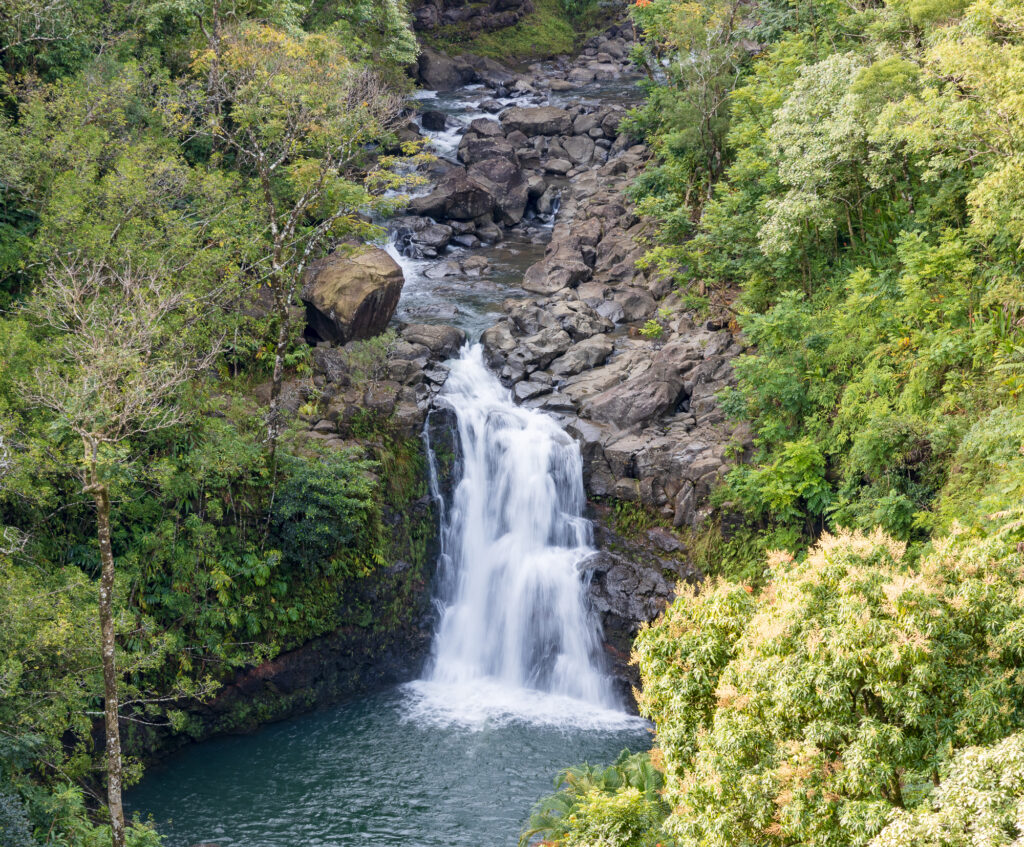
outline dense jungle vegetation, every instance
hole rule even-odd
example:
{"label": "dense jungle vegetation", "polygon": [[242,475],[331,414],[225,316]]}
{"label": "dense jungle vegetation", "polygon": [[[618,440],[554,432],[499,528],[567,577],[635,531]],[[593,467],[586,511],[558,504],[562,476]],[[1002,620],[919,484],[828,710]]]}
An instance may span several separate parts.
{"label": "dense jungle vegetation", "polygon": [[[640,209],[659,223],[648,261],[672,276],[691,309],[727,314],[749,341],[727,409],[753,428],[757,454],[716,492],[721,511],[735,517],[705,540],[718,573],[640,634],[634,654],[645,684],[639,706],[659,727],[653,752],[563,771],[523,836],[575,847],[834,847],[1020,844],[1024,795],[1024,422],[1019,407],[1024,381],[1024,5],[1017,0],[635,0],[630,9],[643,40],[635,58],[649,73],[649,102],[630,119],[657,156],[634,190]],[[385,213],[412,150],[395,144],[394,130],[416,45],[401,1],[6,0],[0,8],[0,780],[0,846],[118,844],[118,812],[106,813],[108,773],[130,785],[141,764],[103,762],[103,721],[119,708],[129,746],[136,724],[191,729],[181,702],[212,695],[231,673],[344,624],[372,628],[391,613],[363,602],[358,588],[393,558],[396,535],[384,525],[421,492],[420,450],[371,415],[352,423],[360,450],[324,453],[300,439],[278,412],[284,381],[311,368],[295,310],[298,280],[310,257],[375,235],[367,212]],[[492,56],[525,44],[555,51],[573,46],[572,20],[593,8],[582,0],[537,0],[537,13],[511,34],[478,42]],[[128,821],[123,844],[159,844],[157,832]],[[116,641],[120,703],[108,695]],[[403,554],[413,558],[423,539],[410,527]],[[371,362],[381,349],[371,343],[351,354]]]}
{"label": "dense jungle vegetation", "polygon": [[[119,2],[9,0],[0,6],[0,624],[0,845],[152,844],[159,839],[144,823],[120,832],[119,795],[102,787],[106,780],[128,786],[141,772],[129,742],[123,763],[103,760],[104,720],[120,707],[122,736],[156,725],[191,730],[181,702],[211,695],[234,671],[342,626],[387,627],[395,611],[361,598],[360,583],[400,557],[412,562],[426,553],[423,527],[396,532],[384,522],[424,493],[421,450],[369,415],[352,423],[361,446],[345,454],[300,441],[278,410],[284,380],[311,372],[297,292],[304,264],[337,246],[375,235],[366,213],[387,210],[386,190],[398,185],[393,131],[416,47],[404,5],[394,0],[331,3],[128,0]],[[367,342],[352,347],[355,380],[384,349]],[[225,730],[253,716],[226,715]]]}
{"label": "dense jungle vegetation", "polygon": [[660,620],[640,633],[634,656],[642,675],[641,712],[658,723],[651,762],[665,779],[660,789],[633,764],[604,771],[582,768],[559,775],[558,793],[538,807],[528,831],[562,845],[717,847],[1010,845],[1021,843],[1024,794],[1024,597],[1019,586],[1024,567],[1024,418],[1019,407],[1024,375],[1024,202],[1024,5],[1014,0],[938,0],[745,2],[636,0],[631,11],[646,40],[638,57],[650,71],[650,102],[632,117],[658,156],[634,190],[640,206],[660,223],[648,260],[672,276],[692,308],[727,313],[752,346],[737,364],[738,387],[727,399],[729,412],[752,426],[757,454],[717,491],[718,504],[741,519],[715,537],[710,554],[721,576],[679,597]]}

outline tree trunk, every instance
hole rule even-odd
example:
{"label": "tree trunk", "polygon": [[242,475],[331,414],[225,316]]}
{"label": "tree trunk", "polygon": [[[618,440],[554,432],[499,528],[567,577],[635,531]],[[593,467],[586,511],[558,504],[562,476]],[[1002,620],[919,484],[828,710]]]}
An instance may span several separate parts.
{"label": "tree trunk", "polygon": [[275,356],[269,406],[267,418],[268,443],[270,460],[272,472],[275,466],[277,441],[281,427],[280,398],[288,340],[290,323],[287,306],[281,310],[279,328],[275,351]]}
{"label": "tree trunk", "polygon": [[91,487],[97,512],[97,528],[102,567],[99,608],[104,687],[108,806],[111,822],[113,847],[125,847],[125,822],[122,801],[122,768],[119,726],[119,708],[115,654],[115,635],[113,605],[113,595],[115,568],[111,543],[109,494],[105,484],[94,482]]}

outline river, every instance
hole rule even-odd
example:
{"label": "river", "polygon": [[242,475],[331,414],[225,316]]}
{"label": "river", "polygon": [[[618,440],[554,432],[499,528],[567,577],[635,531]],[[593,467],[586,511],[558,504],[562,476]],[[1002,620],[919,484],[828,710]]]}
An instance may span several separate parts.
{"label": "river", "polygon": [[[625,713],[606,677],[596,620],[587,611],[579,565],[592,551],[578,446],[544,413],[519,407],[483,363],[479,348],[468,348],[453,365],[442,399],[456,412],[463,458],[463,476],[443,517],[440,586],[441,623],[423,680],[265,728],[251,735],[215,739],[187,748],[153,767],[128,797],[129,809],[155,821],[170,847],[212,844],[225,847],[343,847],[347,845],[402,845],[406,847],[515,845],[532,805],[551,790],[554,773],[576,763],[608,764],[623,748],[646,749],[651,742],[648,724]],[[490,277],[435,273],[439,265],[470,253],[456,250],[436,259],[410,259],[391,247],[407,275],[399,319],[461,324],[472,338],[491,322],[525,268],[542,256],[551,221],[537,220],[503,243],[474,253],[489,259]],[[454,128],[433,135],[436,153],[451,156],[463,126],[477,116],[484,92],[471,86],[446,96],[421,95],[449,114]],[[619,84],[590,86],[572,97],[622,100],[629,87]]]}

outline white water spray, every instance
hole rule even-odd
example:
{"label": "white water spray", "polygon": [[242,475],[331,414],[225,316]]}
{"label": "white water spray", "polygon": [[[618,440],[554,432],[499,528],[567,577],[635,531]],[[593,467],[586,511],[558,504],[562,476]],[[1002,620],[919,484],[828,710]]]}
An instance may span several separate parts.
{"label": "white water spray", "polygon": [[[604,711],[618,706],[609,678],[601,671],[599,625],[587,609],[583,578],[577,565],[593,551],[591,524],[582,516],[585,503],[580,450],[547,414],[515,406],[509,394],[485,365],[480,345],[469,347],[453,365],[442,396],[456,414],[461,452],[462,476],[442,521],[441,596],[443,607],[426,684],[447,687],[451,697],[482,712],[502,710],[523,714],[525,701],[532,701],[527,717],[537,719],[538,694]],[[559,702],[556,709],[564,720],[567,703]]]}

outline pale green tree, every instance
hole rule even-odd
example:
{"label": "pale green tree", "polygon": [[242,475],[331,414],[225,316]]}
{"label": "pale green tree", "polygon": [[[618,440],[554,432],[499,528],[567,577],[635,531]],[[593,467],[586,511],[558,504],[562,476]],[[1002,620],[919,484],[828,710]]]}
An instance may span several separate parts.
{"label": "pale green tree", "polygon": [[259,24],[249,23],[227,30],[214,46],[197,53],[192,66],[193,75],[181,97],[169,105],[169,117],[184,136],[208,138],[219,156],[230,157],[247,181],[254,229],[261,241],[250,272],[255,282],[270,289],[277,326],[273,340],[273,367],[267,423],[269,449],[273,455],[282,425],[279,404],[286,357],[295,327],[292,315],[306,266],[344,238],[373,232],[362,215],[379,202],[365,182],[369,149],[387,136],[399,118],[401,100],[374,73],[354,63],[346,54],[342,42],[329,35],[290,34]]}
{"label": "pale green tree", "polygon": [[[1024,620],[1024,606],[1016,582],[1022,558],[1015,545],[1021,522],[1016,517],[982,542],[960,530],[940,543],[916,569],[908,567],[903,546],[880,533],[825,536],[802,562],[778,553],[772,561],[773,582],[757,600],[757,609],[728,651],[732,657],[720,672],[722,647],[712,627],[705,659],[693,622],[715,621],[708,613],[677,611],[640,635],[638,653],[645,684],[655,695],[640,702],[644,713],[658,722],[667,769],[667,796],[674,809],[665,826],[681,845],[729,847],[798,844],[813,847],[869,844],[898,810],[919,807],[937,784],[951,751],[973,744],[994,742],[1024,725],[1024,687],[1017,671]],[[690,701],[674,701],[664,677],[679,679],[706,705],[708,684],[714,685],[714,703],[707,720],[696,720],[682,708]],[[736,589],[720,584],[676,604],[725,608]]]}
{"label": "pale green tree", "polygon": [[870,847],[1018,847],[1024,843],[1024,734],[1017,733],[992,745],[968,748],[959,752],[944,770],[941,784],[926,805],[913,811],[899,811],[881,833],[871,841]]}

